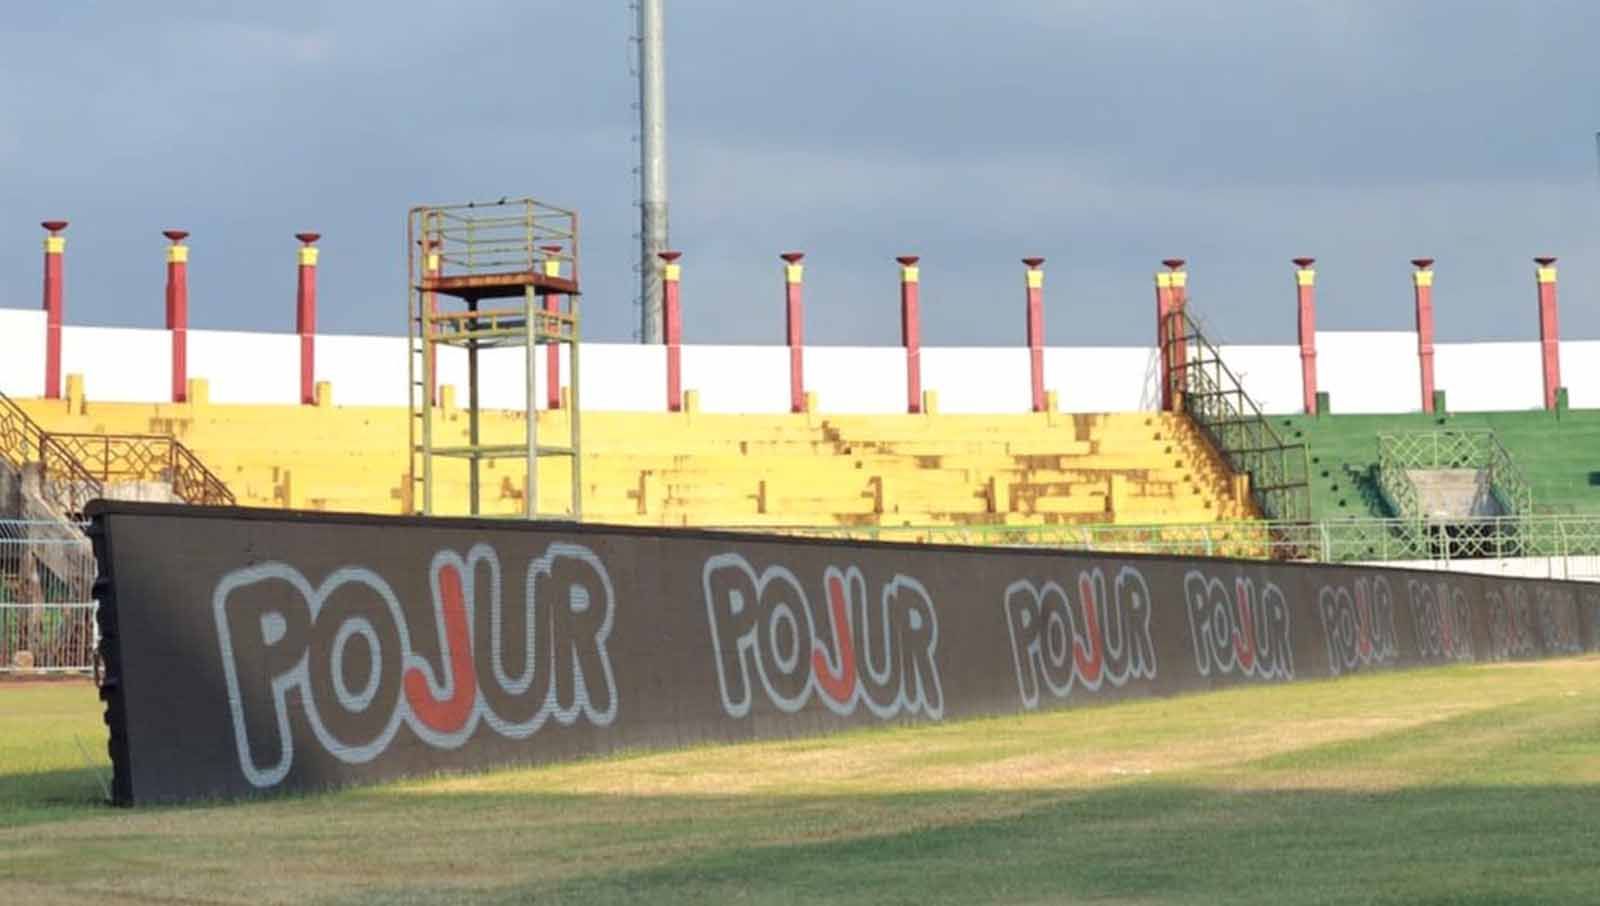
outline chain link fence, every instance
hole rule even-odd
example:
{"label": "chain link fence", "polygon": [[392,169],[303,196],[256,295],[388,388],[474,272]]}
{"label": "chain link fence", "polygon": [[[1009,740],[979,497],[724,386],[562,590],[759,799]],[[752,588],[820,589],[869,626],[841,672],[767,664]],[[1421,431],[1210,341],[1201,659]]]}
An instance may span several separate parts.
{"label": "chain link fence", "polygon": [[96,568],[92,551],[79,526],[58,521],[0,520],[0,673],[92,672],[98,640],[92,591]]}

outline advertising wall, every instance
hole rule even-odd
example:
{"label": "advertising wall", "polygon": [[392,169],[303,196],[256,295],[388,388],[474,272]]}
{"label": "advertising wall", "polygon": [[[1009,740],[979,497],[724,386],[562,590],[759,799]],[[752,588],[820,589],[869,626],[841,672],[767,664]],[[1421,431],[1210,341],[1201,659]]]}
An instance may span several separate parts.
{"label": "advertising wall", "polygon": [[561,524],[370,517],[102,503],[92,513],[101,573],[101,631],[116,799],[138,803],[316,789],[430,772],[549,761],[625,749],[812,734],[889,722],[929,722],[1406,666],[1568,654],[1595,647],[1600,588],[1572,583],[1344,567],[879,544]]}

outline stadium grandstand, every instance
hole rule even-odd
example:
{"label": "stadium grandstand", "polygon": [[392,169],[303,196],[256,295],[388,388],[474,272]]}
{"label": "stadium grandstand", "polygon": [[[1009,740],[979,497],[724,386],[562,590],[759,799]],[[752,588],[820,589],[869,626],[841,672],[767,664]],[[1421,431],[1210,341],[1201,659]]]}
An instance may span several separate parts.
{"label": "stadium grandstand", "polygon": [[[791,327],[784,347],[683,346],[680,253],[661,254],[667,334],[661,347],[582,343],[577,340],[576,231],[551,230],[558,243],[519,245],[516,285],[485,287],[483,275],[446,273],[450,261],[493,258],[487,246],[459,254],[427,237],[413,243],[413,337],[341,337],[315,333],[317,234],[299,233],[298,336],[188,330],[185,232],[169,230],[166,331],[66,326],[60,277],[66,222],[46,222],[44,311],[0,310],[0,516],[8,528],[0,564],[0,607],[87,606],[94,568],[77,521],[93,497],[362,513],[554,518],[623,525],[727,528],[871,538],[1327,561],[1393,561],[1580,578],[1600,547],[1600,414],[1568,403],[1600,401],[1592,345],[1556,336],[1554,260],[1540,258],[1534,273],[1540,342],[1433,344],[1430,261],[1415,261],[1416,333],[1317,334],[1313,259],[1294,261],[1300,344],[1268,347],[1214,345],[1188,303],[1186,262],[1170,258],[1156,274],[1152,345],[1092,350],[1043,347],[1044,261],[1025,258],[1021,283],[1023,342],[1013,349],[922,348],[917,333],[918,258],[898,259],[904,344],[882,349],[806,347],[802,332],[804,255],[785,253],[773,285]],[[79,668],[87,629],[31,664]],[[491,336],[480,300],[527,298],[526,320],[501,313]],[[0,646],[7,664],[42,646],[24,639],[14,617]],[[563,213],[527,202],[527,230]],[[470,306],[453,315],[440,298],[451,295]]]}

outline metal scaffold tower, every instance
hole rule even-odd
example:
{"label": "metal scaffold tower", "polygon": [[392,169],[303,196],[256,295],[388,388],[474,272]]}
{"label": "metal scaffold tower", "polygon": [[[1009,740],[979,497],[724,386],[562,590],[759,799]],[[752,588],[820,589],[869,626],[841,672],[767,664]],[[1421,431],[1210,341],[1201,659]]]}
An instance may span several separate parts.
{"label": "metal scaffold tower", "polygon": [[[408,216],[408,239],[411,511],[428,515],[439,515],[441,460],[465,463],[469,515],[482,515],[484,462],[522,459],[526,467],[523,514],[528,520],[539,517],[538,468],[541,457],[567,457],[571,465],[571,519],[581,519],[580,343],[578,214],[527,198],[488,203],[413,207]],[[482,413],[484,368],[506,362],[494,350],[523,350],[526,425],[523,437],[485,437]],[[536,386],[538,347],[543,344],[549,357],[567,349],[570,397],[547,387],[551,406],[565,405],[568,437],[563,445],[539,442]],[[441,417],[441,371],[446,359],[460,355],[465,354],[467,442],[440,442],[447,429]],[[554,366],[546,374],[558,384],[560,375]]]}

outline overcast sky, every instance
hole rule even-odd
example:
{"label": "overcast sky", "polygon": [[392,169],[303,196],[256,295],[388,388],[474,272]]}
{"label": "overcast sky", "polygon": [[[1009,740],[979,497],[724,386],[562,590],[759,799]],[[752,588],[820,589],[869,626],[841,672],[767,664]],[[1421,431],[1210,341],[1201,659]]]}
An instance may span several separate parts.
{"label": "overcast sky", "polygon": [[[1189,257],[1193,304],[1224,340],[1293,343],[1292,256],[1319,257],[1322,329],[1410,329],[1409,257],[1437,256],[1436,304],[1440,339],[1536,338],[1532,254],[1561,255],[1563,331],[1570,338],[1600,338],[1600,194],[1594,132],[1600,125],[1600,19],[1591,0],[1464,4],[1449,0],[987,0],[981,3],[891,0],[667,0],[672,244],[684,250],[687,342],[781,342],[781,250],[808,251],[808,338],[825,345],[898,343],[895,254],[923,254],[924,343],[1006,345],[1023,342],[1021,256],[1047,256],[1046,329],[1051,345],[1149,343],[1153,330],[1151,274],[1162,256]],[[331,332],[398,333],[405,329],[404,222],[408,205],[529,194],[583,213],[587,339],[630,340],[635,331],[634,99],[627,0],[139,2],[8,3],[0,66],[8,90],[0,112],[0,266],[8,277],[0,306],[38,307],[40,219],[68,218],[68,322],[161,326],[164,228],[190,228],[193,327],[292,330],[296,230],[323,231],[321,326]]]}

